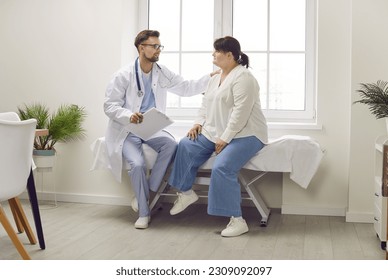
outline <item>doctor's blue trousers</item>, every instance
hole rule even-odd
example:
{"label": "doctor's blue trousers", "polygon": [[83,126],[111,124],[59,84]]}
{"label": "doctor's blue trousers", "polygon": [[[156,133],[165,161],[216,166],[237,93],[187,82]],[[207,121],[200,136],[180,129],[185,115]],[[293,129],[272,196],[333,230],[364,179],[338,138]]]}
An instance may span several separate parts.
{"label": "doctor's blue trousers", "polygon": [[[176,152],[177,142],[168,132],[162,131],[163,136],[152,138],[146,141],[129,132],[129,134],[124,142],[122,151],[124,160],[128,162],[131,167],[128,173],[134,191],[138,202],[139,210],[139,217],[143,217],[150,216],[150,211],[148,203],[150,190],[156,192],[158,189],[162,181],[167,169],[171,162]],[[143,152],[142,144],[145,143],[158,153],[157,157],[149,178],[147,178],[147,169]]]}
{"label": "doctor's blue trousers", "polygon": [[[237,138],[233,139],[216,157],[212,167],[208,196],[208,207],[207,211],[210,215],[230,217],[232,216],[237,217],[242,216],[241,205],[241,188],[238,179],[239,170],[258,152],[265,146],[259,139],[254,136],[249,137]],[[215,150],[215,143],[211,142],[204,136],[200,134],[197,139],[191,141],[188,137],[184,138],[179,142],[171,174],[169,178],[169,184],[174,187],[182,191],[187,191],[191,189],[196,177],[197,172],[200,166],[209,159]]]}

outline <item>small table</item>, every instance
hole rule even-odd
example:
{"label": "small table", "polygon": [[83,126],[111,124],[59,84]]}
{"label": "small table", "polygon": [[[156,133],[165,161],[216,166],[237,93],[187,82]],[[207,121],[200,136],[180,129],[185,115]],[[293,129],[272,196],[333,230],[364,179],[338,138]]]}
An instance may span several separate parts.
{"label": "small table", "polygon": [[[30,174],[28,178],[27,185],[27,189],[31,206],[33,216],[40,247],[41,249],[45,249],[45,242],[44,238],[43,231],[40,214],[39,210],[39,206],[36,191],[35,182],[34,180],[32,168],[31,169]],[[44,136],[48,135],[48,129],[37,129],[35,135],[36,136]]]}
{"label": "small table", "polygon": [[49,130],[47,129],[36,129],[35,135],[36,137],[41,136],[47,136],[49,132]]}

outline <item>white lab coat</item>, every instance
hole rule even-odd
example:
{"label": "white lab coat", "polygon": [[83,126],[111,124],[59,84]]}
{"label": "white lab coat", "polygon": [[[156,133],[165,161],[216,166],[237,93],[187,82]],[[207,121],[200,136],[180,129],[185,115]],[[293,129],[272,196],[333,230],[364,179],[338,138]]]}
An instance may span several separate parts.
{"label": "white lab coat", "polygon": [[[139,112],[144,95],[138,97],[138,89],[136,81],[136,71],[135,64],[125,66],[116,73],[107,88],[105,97],[104,106],[105,114],[109,117],[109,121],[105,136],[109,161],[109,166],[116,180],[121,182],[122,168],[122,147],[125,139],[130,132],[129,124],[131,115],[136,112]],[[181,96],[191,96],[205,92],[208,83],[210,79],[209,74],[196,81],[193,80],[189,81],[184,80],[181,76],[177,75],[162,65],[154,63],[152,70],[152,89],[155,96],[155,103],[158,110],[165,112],[166,108],[166,102],[167,90]],[[144,86],[141,77],[140,64],[139,67],[139,77],[141,89],[144,91]]]}

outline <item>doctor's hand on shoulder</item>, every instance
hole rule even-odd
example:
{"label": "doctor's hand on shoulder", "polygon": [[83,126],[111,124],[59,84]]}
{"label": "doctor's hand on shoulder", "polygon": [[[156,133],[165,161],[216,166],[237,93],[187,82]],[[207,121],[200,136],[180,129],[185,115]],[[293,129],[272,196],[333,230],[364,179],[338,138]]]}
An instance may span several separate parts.
{"label": "doctor's hand on shoulder", "polygon": [[138,124],[142,122],[143,120],[143,114],[139,112],[135,112],[137,113],[133,113],[130,118],[130,123]]}
{"label": "doctor's hand on shoulder", "polygon": [[210,77],[212,77],[217,74],[220,74],[221,73],[221,69],[218,69],[216,70],[211,73],[210,72]]}

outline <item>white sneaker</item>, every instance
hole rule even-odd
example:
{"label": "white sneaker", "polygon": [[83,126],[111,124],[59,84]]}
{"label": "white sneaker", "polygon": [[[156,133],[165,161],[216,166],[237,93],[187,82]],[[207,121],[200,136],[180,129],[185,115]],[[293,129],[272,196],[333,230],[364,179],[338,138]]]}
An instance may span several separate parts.
{"label": "white sneaker", "polygon": [[190,205],[197,201],[199,198],[193,190],[188,196],[187,194],[177,193],[178,197],[174,203],[174,205],[170,211],[171,216],[172,215],[175,215],[181,212],[187,208]]}
{"label": "white sneaker", "polygon": [[131,206],[134,212],[138,212],[138,202],[136,197],[134,197],[131,202]]}
{"label": "white sneaker", "polygon": [[136,221],[134,226],[136,227],[134,228],[140,229],[144,229],[148,228],[148,224],[149,224],[151,220],[150,216],[145,216],[147,217],[139,217],[137,221]]}
{"label": "white sneaker", "polygon": [[249,229],[245,220],[243,219],[237,219],[232,216],[229,223],[225,229],[221,232],[221,235],[224,237],[235,237],[243,234],[249,231]]}

